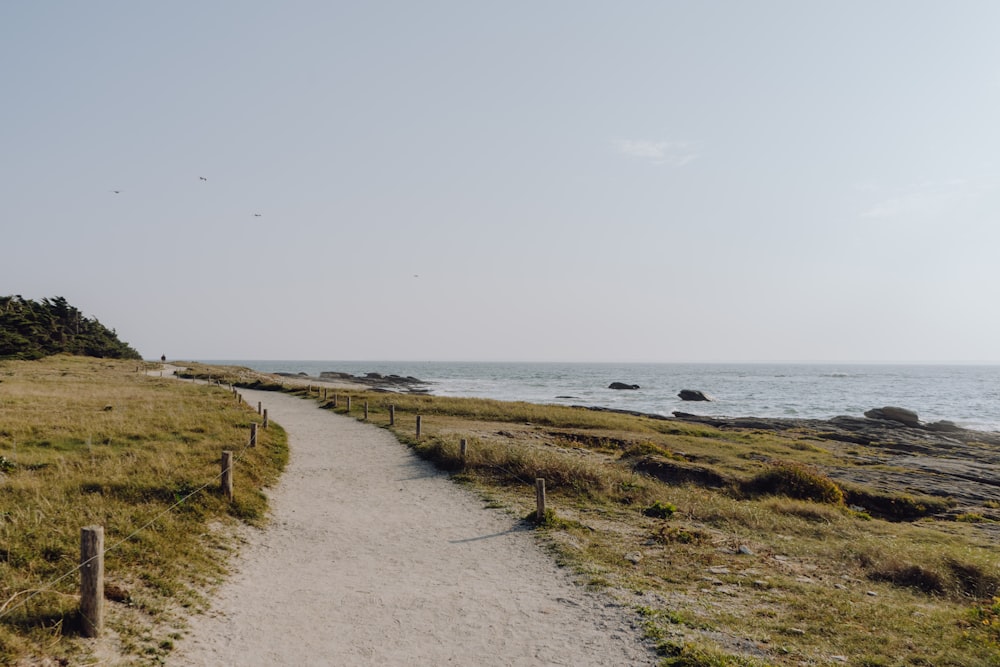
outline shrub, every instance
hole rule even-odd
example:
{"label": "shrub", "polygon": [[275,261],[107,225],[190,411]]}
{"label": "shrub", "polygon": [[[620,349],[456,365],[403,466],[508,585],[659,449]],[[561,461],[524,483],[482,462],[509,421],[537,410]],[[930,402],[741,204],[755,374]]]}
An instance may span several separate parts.
{"label": "shrub", "polygon": [[666,519],[673,515],[677,509],[672,503],[663,503],[660,501],[656,501],[649,506],[643,509],[642,513],[646,516],[655,518]]}
{"label": "shrub", "polygon": [[834,482],[814,468],[800,463],[783,461],[776,461],[771,463],[768,469],[743,484],[743,491],[751,495],[780,495],[798,499],[831,504],[844,504],[844,493]]}

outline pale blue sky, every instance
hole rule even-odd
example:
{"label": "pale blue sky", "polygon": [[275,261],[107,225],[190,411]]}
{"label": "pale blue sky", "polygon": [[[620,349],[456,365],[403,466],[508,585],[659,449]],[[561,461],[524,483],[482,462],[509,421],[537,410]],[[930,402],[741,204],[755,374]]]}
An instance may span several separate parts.
{"label": "pale blue sky", "polygon": [[37,299],[59,295],[116,330],[146,357],[245,359],[617,361],[1000,361],[1000,260],[1000,2],[356,2],[94,2],[0,3],[0,292]]}

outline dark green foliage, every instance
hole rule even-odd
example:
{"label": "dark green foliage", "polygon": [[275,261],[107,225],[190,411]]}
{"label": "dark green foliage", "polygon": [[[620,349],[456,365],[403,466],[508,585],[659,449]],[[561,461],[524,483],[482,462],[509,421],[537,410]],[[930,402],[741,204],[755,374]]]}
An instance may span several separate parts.
{"label": "dark green foliage", "polygon": [[656,501],[642,511],[645,516],[664,519],[668,518],[676,512],[676,506],[670,503],[663,503],[660,501]]}
{"label": "dark green foliage", "polygon": [[39,302],[25,299],[19,295],[0,297],[0,359],[12,359],[33,360],[60,353],[101,358],[128,359],[141,359],[140,354],[126,343],[119,340],[115,331],[108,329],[97,320],[84,317],[81,312],[71,305],[62,297],[46,298]]}

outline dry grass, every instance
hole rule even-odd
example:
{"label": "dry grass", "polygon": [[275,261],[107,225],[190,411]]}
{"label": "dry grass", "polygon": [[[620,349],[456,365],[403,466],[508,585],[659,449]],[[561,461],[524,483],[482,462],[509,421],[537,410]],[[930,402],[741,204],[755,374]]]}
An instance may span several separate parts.
{"label": "dry grass", "polygon": [[[261,431],[259,447],[244,451],[251,422],[259,421],[255,411],[237,403],[228,391],[147,376],[145,364],[57,356],[40,362],[0,362],[0,608],[0,661],[4,664],[48,656],[86,665],[86,649],[74,639],[77,629],[77,595],[80,528],[89,525],[104,525],[105,535],[109,631],[119,638],[125,650],[154,665],[169,649],[171,641],[152,632],[169,633],[171,607],[201,605],[203,592],[220,577],[230,545],[208,527],[262,522],[267,503],[261,489],[276,480],[287,456],[286,438],[279,427]],[[241,452],[236,467],[236,496],[231,503],[217,492],[221,450]]]}
{"label": "dry grass", "polygon": [[[928,513],[945,508],[946,502],[854,487],[846,493],[821,472],[824,465],[847,463],[808,434],[724,433],[710,427],[556,406],[364,392],[341,392],[337,410],[344,413],[345,396],[352,395],[353,417],[362,418],[361,404],[368,401],[370,422],[388,429],[388,405],[396,406],[396,437],[497,504],[525,518],[534,514],[534,478],[545,477],[551,513],[540,529],[559,561],[578,572],[585,582],[622,594],[642,615],[647,634],[659,643],[664,665],[700,667],[731,665],[1000,665],[1000,640],[988,621],[1000,588],[998,550],[973,524],[927,518]],[[844,497],[878,501],[910,521],[885,521],[851,509]],[[677,508],[660,519],[647,509],[657,505]],[[416,414],[422,415],[422,437],[415,438]],[[468,441],[465,460],[460,455],[460,440]]]}

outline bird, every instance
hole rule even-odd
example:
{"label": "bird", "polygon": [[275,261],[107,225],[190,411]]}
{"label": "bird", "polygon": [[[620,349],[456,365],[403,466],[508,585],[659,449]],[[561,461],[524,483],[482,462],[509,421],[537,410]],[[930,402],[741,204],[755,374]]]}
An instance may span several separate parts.
{"label": "bird", "polygon": [[115,194],[118,194],[122,191],[118,190],[113,190],[111,191]]}
{"label": "bird", "polygon": [[260,213],[256,213],[255,212],[254,217],[261,217],[261,214]]}
{"label": "bird", "polygon": [[202,176],[199,176],[199,179],[202,181],[207,181],[207,178]]}

